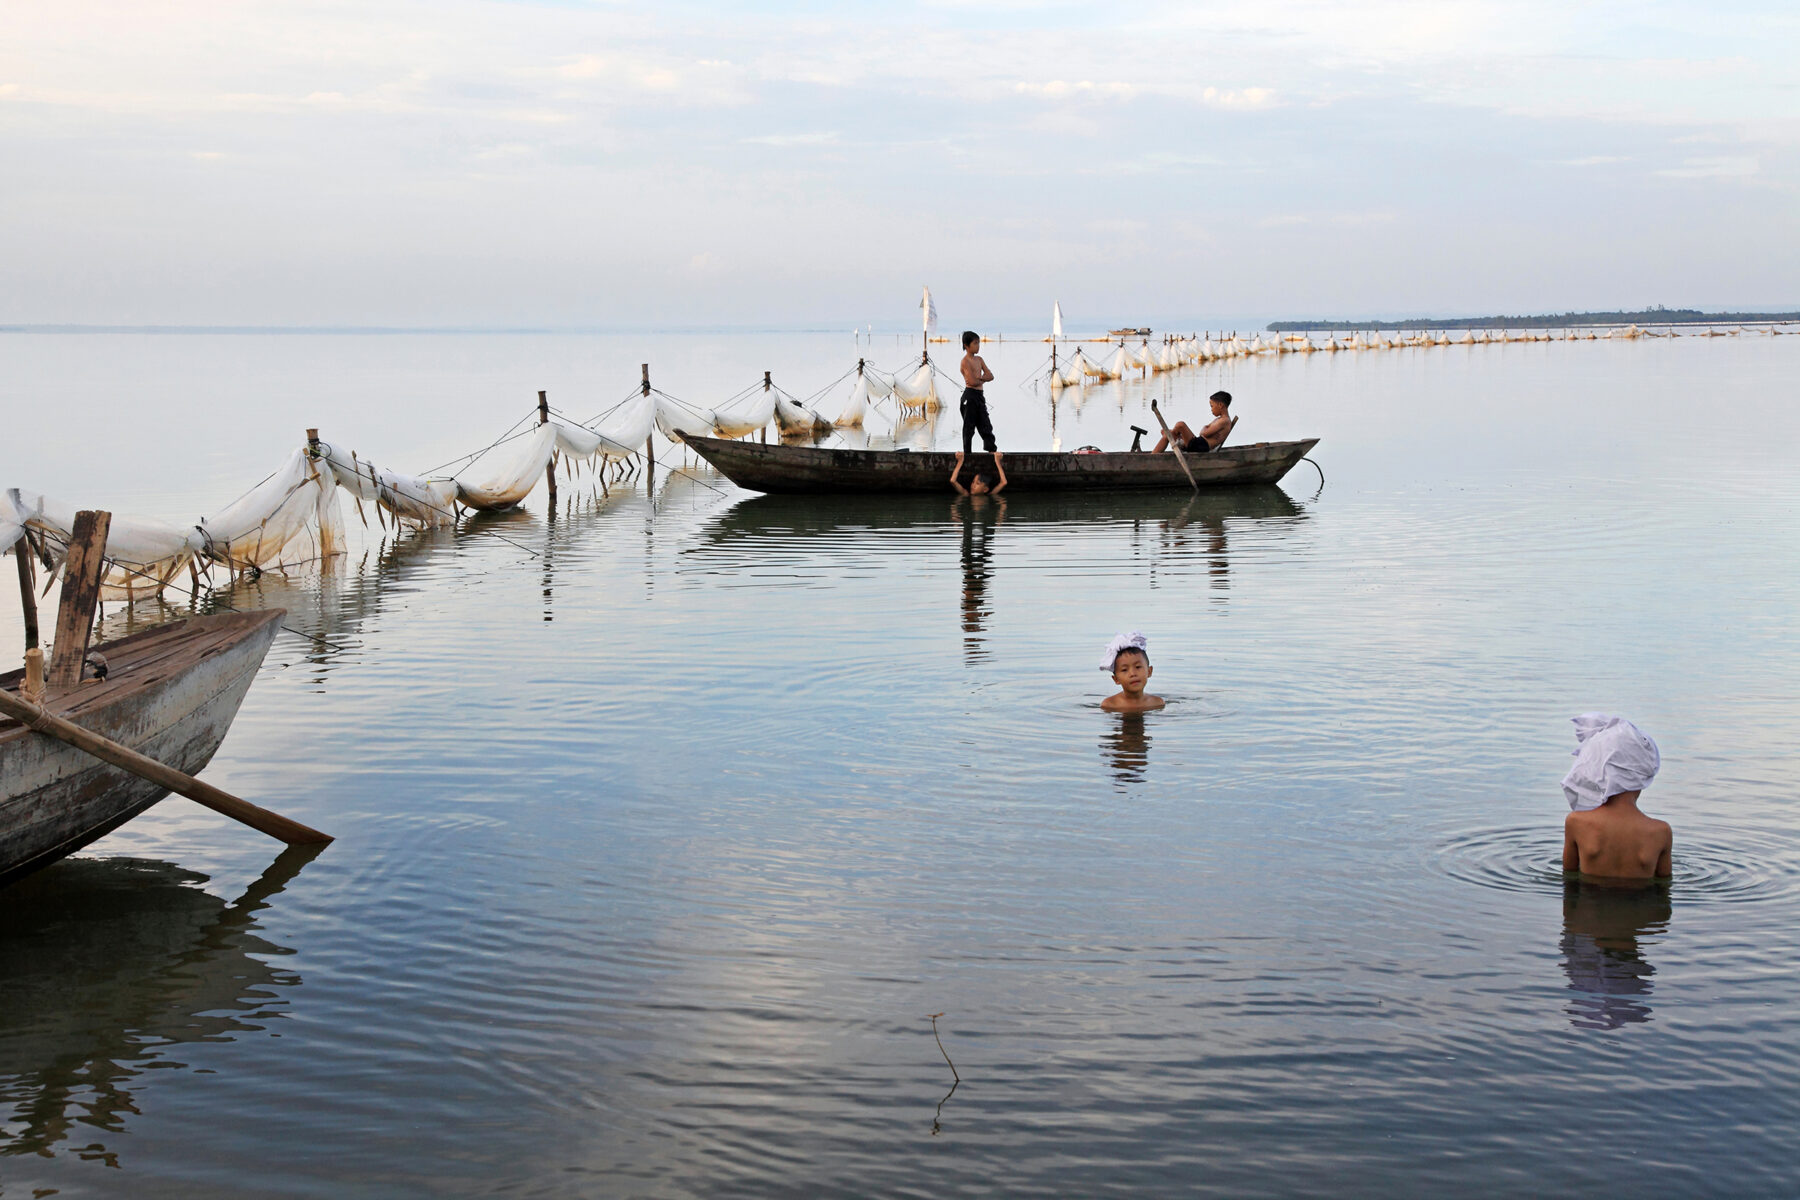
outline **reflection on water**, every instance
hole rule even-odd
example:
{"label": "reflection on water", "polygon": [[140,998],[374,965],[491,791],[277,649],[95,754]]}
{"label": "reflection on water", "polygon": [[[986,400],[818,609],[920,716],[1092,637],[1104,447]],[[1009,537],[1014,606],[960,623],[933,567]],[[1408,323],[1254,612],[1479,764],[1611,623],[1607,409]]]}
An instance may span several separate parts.
{"label": "reflection on water", "polygon": [[1572,878],[1564,882],[1562,964],[1572,994],[1567,1009],[1570,1022],[1577,1029],[1610,1030],[1651,1020],[1650,998],[1655,967],[1641,952],[1639,938],[1652,940],[1667,931],[1672,911],[1670,888],[1665,882],[1619,887]]}
{"label": "reflection on water", "polygon": [[958,496],[951,509],[961,526],[961,559],[963,583],[961,597],[961,628],[964,635],[964,663],[973,666],[988,656],[983,646],[985,622],[992,615],[987,594],[992,568],[992,540],[1005,516],[1007,501],[1005,496]]}
{"label": "reflection on water", "polygon": [[[1007,525],[1065,525],[1072,539],[1089,539],[1097,527],[1125,525],[1135,541],[1147,529],[1154,529],[1171,550],[1222,554],[1225,522],[1242,519],[1294,523],[1306,520],[1309,512],[1276,485],[1198,492],[1157,491],[1004,493],[992,499],[1007,501]],[[870,532],[925,531],[957,524],[962,510],[944,501],[958,499],[946,483],[943,497],[915,494],[834,496],[827,502],[805,495],[761,495],[739,500],[711,519],[705,528],[705,545],[718,547],[756,542],[792,543],[794,549],[817,549],[816,534],[860,543],[872,555],[908,549],[905,544],[868,538]]]}
{"label": "reflection on water", "polygon": [[[1228,544],[1224,514],[1217,506],[1200,506],[1200,494],[1195,494],[1178,514],[1164,523],[1164,544],[1174,550],[1191,549],[1199,551],[1207,561],[1211,587],[1221,591],[1229,588],[1229,571]],[[1288,499],[1283,491],[1282,500]]]}
{"label": "reflection on water", "polygon": [[0,1156],[54,1157],[64,1147],[117,1167],[116,1153],[95,1135],[119,1134],[139,1108],[132,1084],[148,1070],[185,1067],[172,1053],[182,1044],[227,1041],[258,1030],[286,1004],[286,993],[302,980],[265,959],[292,953],[258,936],[255,917],[324,847],[287,849],[237,900],[229,904],[200,888],[206,877],[166,862],[121,858],[72,858],[49,867],[6,890],[0,934]]}
{"label": "reflection on water", "polygon": [[1101,750],[1116,780],[1122,785],[1143,782],[1147,768],[1151,739],[1146,726],[1146,714],[1135,712],[1109,714],[1112,718],[1101,738]]}

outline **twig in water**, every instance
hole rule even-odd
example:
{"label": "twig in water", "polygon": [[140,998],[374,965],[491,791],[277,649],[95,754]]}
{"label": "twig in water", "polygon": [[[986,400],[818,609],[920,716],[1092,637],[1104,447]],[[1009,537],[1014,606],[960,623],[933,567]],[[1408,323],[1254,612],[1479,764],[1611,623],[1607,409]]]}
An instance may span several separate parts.
{"label": "twig in water", "polygon": [[944,1048],[936,1026],[937,1019],[946,1014],[942,1012],[929,1014],[928,1018],[931,1022],[935,1039],[946,1062],[951,1067],[955,1081],[960,1082],[960,1076]]}
{"label": "twig in water", "polygon": [[946,1062],[951,1067],[953,1074],[953,1083],[951,1088],[936,1105],[931,1132],[934,1137],[941,1132],[941,1115],[942,1109],[960,1085],[960,1076],[944,1048],[936,1026],[936,1020],[945,1014],[940,1012],[933,1014],[929,1014],[935,1039]]}

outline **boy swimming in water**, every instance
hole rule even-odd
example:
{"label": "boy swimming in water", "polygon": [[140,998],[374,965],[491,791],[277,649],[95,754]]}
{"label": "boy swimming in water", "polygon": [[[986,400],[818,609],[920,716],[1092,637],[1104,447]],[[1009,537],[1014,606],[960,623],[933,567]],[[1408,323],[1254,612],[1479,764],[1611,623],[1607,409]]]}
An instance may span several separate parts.
{"label": "boy swimming in water", "polygon": [[977,496],[1002,492],[1007,484],[1002,452],[995,448],[993,452],[994,474],[978,470],[967,489],[961,484],[960,477],[965,459],[965,452],[957,451],[950,481],[954,489],[960,494]]}
{"label": "boy swimming in water", "polygon": [[1661,765],[1657,744],[1627,719],[1606,714],[1592,713],[1573,718],[1579,745],[1573,753],[1577,761],[1563,781],[1563,790],[1572,810],[1565,820],[1564,871],[1591,877],[1644,880],[1670,877],[1672,870],[1672,826],[1639,812],[1637,802],[1642,789],[1650,783]]}
{"label": "boy swimming in water", "polygon": [[1101,706],[1104,710],[1118,712],[1142,712],[1164,708],[1164,698],[1148,694],[1144,690],[1153,673],[1147,652],[1147,638],[1141,632],[1117,635],[1108,646],[1102,668],[1108,670],[1122,691],[1103,700]]}

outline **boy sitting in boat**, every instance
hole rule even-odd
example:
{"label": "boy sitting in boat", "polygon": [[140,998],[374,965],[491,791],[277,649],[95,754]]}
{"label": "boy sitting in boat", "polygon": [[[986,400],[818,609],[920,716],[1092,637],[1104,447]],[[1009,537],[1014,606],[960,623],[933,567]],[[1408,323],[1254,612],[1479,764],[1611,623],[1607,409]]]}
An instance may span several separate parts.
{"label": "boy sitting in boat", "polygon": [[978,471],[966,489],[959,480],[965,459],[965,453],[958,450],[950,480],[953,487],[960,495],[972,495],[997,494],[1005,488],[1007,481],[1003,464],[1003,453],[997,449],[993,451],[994,473]]}
{"label": "boy sitting in boat", "polygon": [[1108,670],[1121,691],[1103,700],[1101,706],[1106,711],[1133,713],[1161,709],[1166,705],[1163,697],[1147,694],[1144,690],[1153,673],[1147,652],[1147,638],[1141,632],[1116,635],[1108,647],[1101,668]]}
{"label": "boy sitting in boat", "polygon": [[1179,448],[1188,453],[1207,453],[1222,445],[1235,423],[1229,413],[1231,394],[1223,390],[1213,393],[1209,399],[1213,419],[1196,434],[1185,422],[1178,422],[1158,440],[1153,451],[1159,453],[1167,449],[1172,434]]}
{"label": "boy sitting in boat", "polygon": [[1565,820],[1564,871],[1588,877],[1644,880],[1669,877],[1672,872],[1672,830],[1669,824],[1641,813],[1636,806],[1641,790],[1649,784],[1661,766],[1657,744],[1630,721],[1609,714],[1591,713],[1573,718],[1579,745],[1574,752],[1576,762],[1562,782],[1571,811]]}

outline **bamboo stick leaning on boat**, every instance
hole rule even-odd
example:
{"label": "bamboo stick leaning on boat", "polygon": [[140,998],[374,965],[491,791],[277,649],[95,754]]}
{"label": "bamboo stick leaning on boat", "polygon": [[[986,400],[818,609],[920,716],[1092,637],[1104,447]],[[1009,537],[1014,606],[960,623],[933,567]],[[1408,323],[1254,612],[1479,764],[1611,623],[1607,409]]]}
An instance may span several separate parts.
{"label": "bamboo stick leaning on boat", "polygon": [[291,845],[330,843],[334,838],[303,824],[253,804],[57,716],[13,694],[0,689],[0,712],[17,720],[35,732],[52,737],[97,758]]}
{"label": "bamboo stick leaning on boat", "polygon": [[1153,399],[1150,406],[1169,443],[1169,448],[1173,451],[1177,461],[1196,493],[1199,487],[1188,464],[1178,439],[1174,435],[1160,411],[1157,401]]}

